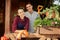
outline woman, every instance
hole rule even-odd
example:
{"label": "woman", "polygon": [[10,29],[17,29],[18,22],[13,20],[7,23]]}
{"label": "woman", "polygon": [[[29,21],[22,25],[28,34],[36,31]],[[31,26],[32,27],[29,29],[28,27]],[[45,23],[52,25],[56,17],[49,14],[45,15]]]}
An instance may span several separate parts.
{"label": "woman", "polygon": [[27,32],[29,28],[29,20],[24,14],[24,10],[22,9],[18,9],[18,13],[16,17],[14,19],[12,26],[12,32],[17,32],[18,33],[17,38],[19,39],[23,33],[24,34],[26,35],[24,36],[28,36],[28,32]]}
{"label": "woman", "polygon": [[[24,10],[23,9],[18,9],[18,13],[17,16],[14,18],[13,24],[12,24],[12,32],[13,32],[13,34],[11,33],[11,34],[7,35],[6,34],[4,36],[1,37],[1,40],[8,40],[10,38],[11,40],[16,40],[15,37],[19,40],[21,39],[22,34],[24,34],[24,36],[28,37],[28,32],[27,32],[29,28],[29,19],[24,15]],[[15,35],[13,36],[13,35]],[[14,37],[14,36],[16,36]],[[9,37],[9,38],[8,37]]]}

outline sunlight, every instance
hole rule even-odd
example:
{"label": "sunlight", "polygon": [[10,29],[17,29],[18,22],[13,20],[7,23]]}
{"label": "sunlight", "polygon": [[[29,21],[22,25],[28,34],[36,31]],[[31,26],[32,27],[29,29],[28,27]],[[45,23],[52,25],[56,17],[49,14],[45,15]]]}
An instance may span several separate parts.
{"label": "sunlight", "polygon": [[53,4],[60,5],[60,4],[59,0],[54,0]]}

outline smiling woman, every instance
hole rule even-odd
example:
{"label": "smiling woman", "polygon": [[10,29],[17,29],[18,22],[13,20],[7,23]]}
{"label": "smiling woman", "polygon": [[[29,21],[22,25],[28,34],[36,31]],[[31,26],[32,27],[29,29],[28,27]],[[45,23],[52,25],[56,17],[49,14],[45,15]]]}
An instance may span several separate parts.
{"label": "smiling woman", "polygon": [[24,14],[24,10],[22,9],[18,9],[18,14],[17,15],[14,19],[12,26],[12,31],[15,32],[15,30],[27,30],[28,32],[29,26],[29,20]]}
{"label": "smiling woman", "polygon": [[[26,38],[28,35],[29,24],[29,20],[24,14],[24,10],[20,8],[19,10],[18,8],[18,13],[16,17],[14,19],[12,26],[12,32],[16,33],[14,32],[18,33],[16,38],[19,39],[21,39],[22,34],[25,34]],[[15,31],[18,30],[20,31]]]}

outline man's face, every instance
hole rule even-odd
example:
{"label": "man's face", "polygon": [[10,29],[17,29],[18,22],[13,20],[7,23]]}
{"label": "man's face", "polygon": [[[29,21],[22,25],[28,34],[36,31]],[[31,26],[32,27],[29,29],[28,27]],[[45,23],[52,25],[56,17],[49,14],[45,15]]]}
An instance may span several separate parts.
{"label": "man's face", "polygon": [[24,16],[24,10],[23,9],[19,9],[18,12],[19,17],[20,16]]}
{"label": "man's face", "polygon": [[33,7],[32,6],[31,4],[27,4],[26,7],[27,10],[30,11],[31,11]]}

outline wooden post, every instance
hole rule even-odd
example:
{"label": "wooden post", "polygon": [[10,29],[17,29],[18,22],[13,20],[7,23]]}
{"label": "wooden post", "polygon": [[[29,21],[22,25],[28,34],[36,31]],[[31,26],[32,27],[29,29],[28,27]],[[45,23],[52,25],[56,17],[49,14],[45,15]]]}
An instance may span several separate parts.
{"label": "wooden post", "polygon": [[10,11],[11,7],[10,9],[11,4],[10,6],[11,2],[11,0],[6,0],[5,3],[5,33],[9,33],[10,31]]}

